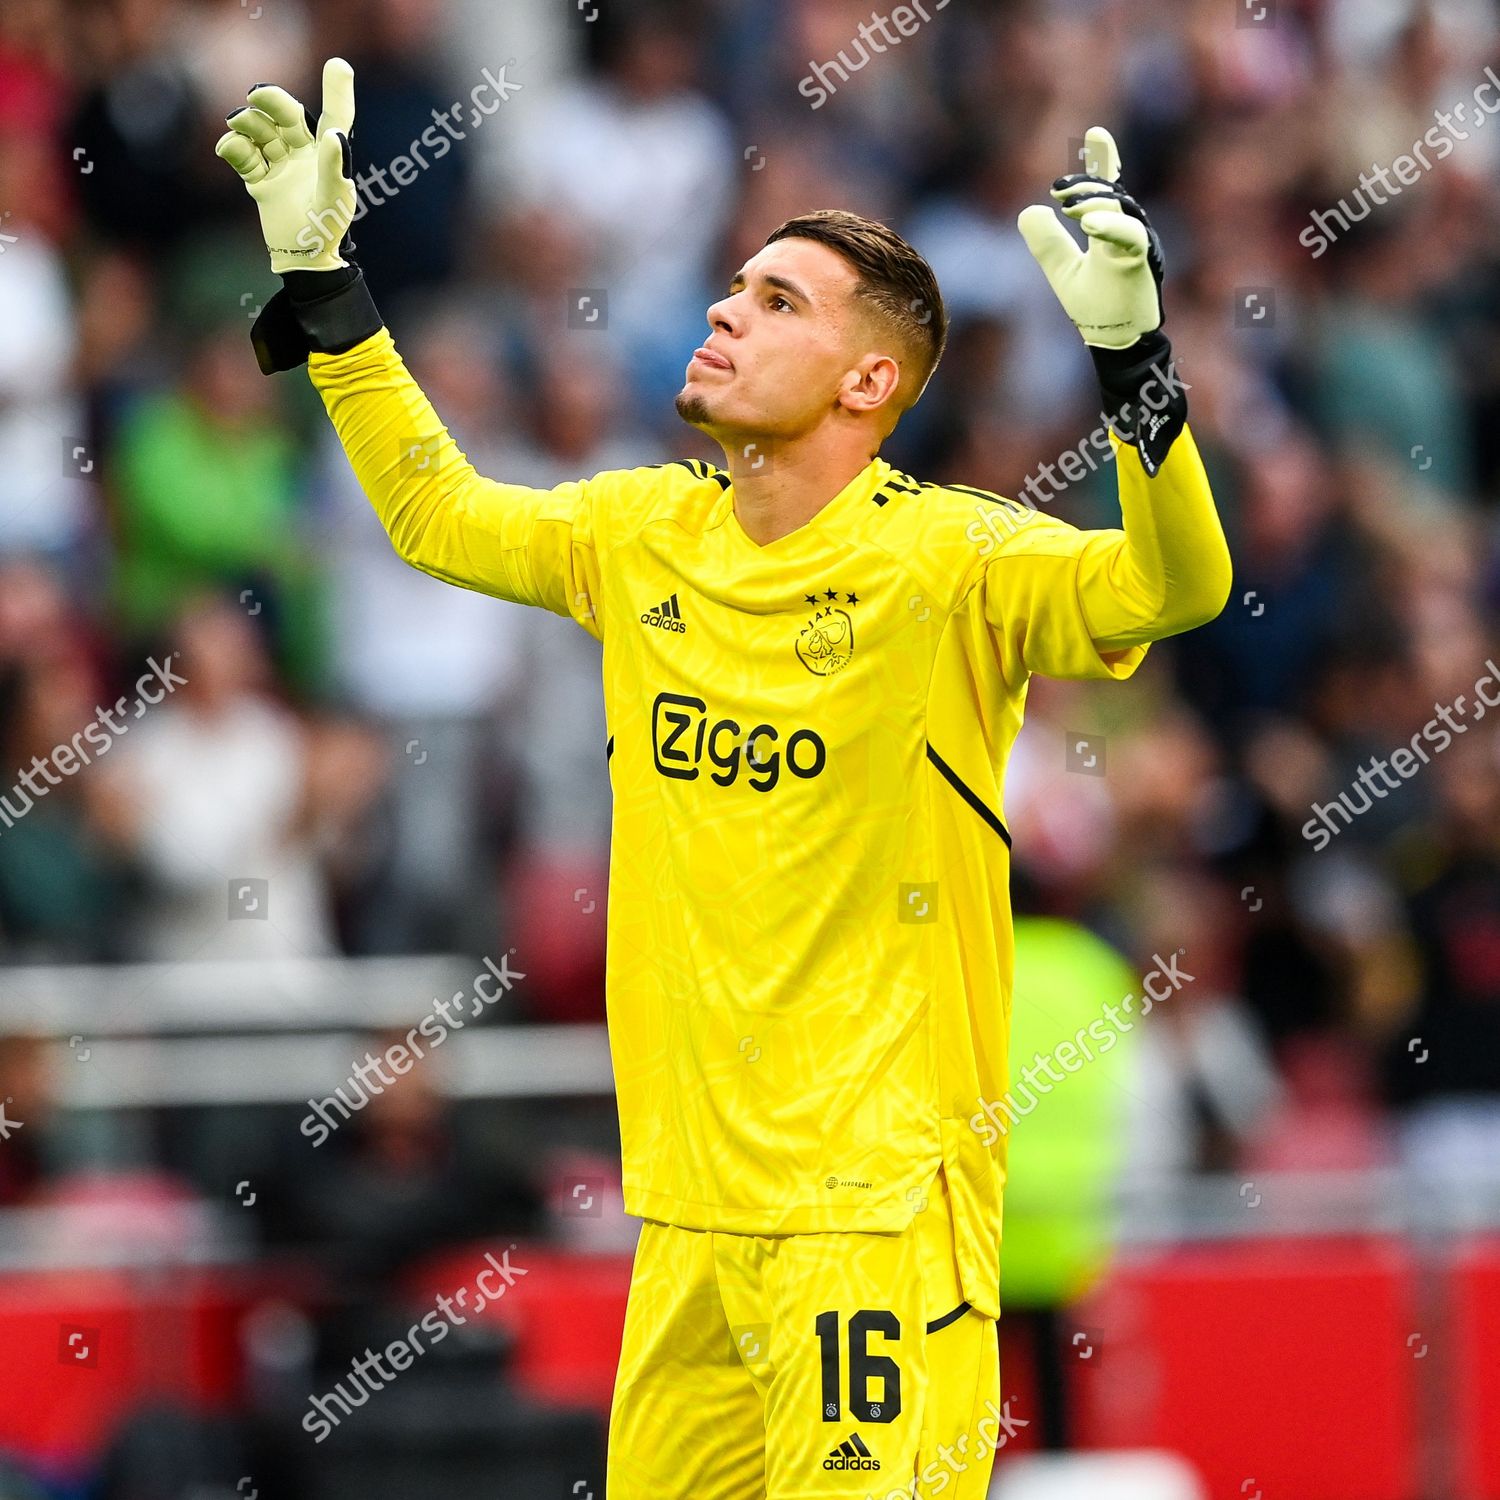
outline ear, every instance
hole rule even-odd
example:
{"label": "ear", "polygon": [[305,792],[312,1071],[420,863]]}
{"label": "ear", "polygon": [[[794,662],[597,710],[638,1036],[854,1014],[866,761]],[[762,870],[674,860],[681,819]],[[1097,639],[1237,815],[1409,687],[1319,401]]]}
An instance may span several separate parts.
{"label": "ear", "polygon": [[846,409],[858,413],[874,411],[894,401],[900,384],[901,372],[896,359],[890,355],[871,353],[863,357],[858,364],[845,375],[839,391],[839,401]]}

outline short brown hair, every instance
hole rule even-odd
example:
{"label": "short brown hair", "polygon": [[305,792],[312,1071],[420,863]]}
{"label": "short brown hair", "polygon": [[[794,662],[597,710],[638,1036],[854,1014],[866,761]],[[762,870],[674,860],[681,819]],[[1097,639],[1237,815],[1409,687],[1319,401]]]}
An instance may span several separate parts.
{"label": "short brown hair", "polygon": [[924,258],[889,226],[845,210],[825,209],[791,218],[769,234],[766,245],[792,236],[817,241],[839,253],[859,274],[853,294],[866,301],[916,359],[915,393],[909,405],[921,394],[937,365],[947,341],[948,319],[934,273]]}

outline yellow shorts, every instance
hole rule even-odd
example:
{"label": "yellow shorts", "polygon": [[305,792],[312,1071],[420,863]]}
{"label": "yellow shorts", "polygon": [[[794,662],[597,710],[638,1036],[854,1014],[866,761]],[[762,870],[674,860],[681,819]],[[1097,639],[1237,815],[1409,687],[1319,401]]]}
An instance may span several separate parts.
{"label": "yellow shorts", "polygon": [[902,1234],[836,1232],[765,1237],[687,1229],[646,1220],[637,1245],[610,1423],[607,1480],[608,1500],[930,1500],[981,1500],[988,1488],[995,1448],[1002,1439],[996,1323],[962,1301],[943,1173],[939,1170],[924,1208]]}

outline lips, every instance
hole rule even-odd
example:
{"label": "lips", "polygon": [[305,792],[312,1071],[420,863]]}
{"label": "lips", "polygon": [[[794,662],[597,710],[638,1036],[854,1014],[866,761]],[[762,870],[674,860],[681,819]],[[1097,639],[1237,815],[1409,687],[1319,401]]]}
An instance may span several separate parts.
{"label": "lips", "polygon": [[723,355],[705,346],[696,350],[693,357],[694,361],[703,363],[711,367],[729,370],[733,369],[732,363]]}

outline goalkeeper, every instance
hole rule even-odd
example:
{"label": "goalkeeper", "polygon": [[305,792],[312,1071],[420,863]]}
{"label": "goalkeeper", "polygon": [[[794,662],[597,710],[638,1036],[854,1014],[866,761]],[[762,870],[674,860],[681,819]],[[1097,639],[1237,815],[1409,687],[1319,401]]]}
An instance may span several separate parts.
{"label": "goalkeeper", "polygon": [[306,365],[362,486],[403,559],[443,581],[569,616],[601,641],[613,813],[606,995],[627,1212],[642,1219],[612,1410],[607,1475],[610,1500],[768,1500],[945,1493],[980,1500],[1009,1421],[999,1402],[996,1330],[1005,1145],[979,1108],[1005,1096],[1013,956],[1003,779],[1032,676],[1125,680],[1154,641],[1210,621],[1227,602],[1231,565],[1162,327],[1160,247],[1140,208],[1120,184],[1113,139],[1090,129],[1085,171],[1058,180],[1052,197],[1087,239],[1083,251],[1050,207],[1027,208],[1020,228],[1097,366],[1117,469],[1122,526],[1087,532],[983,490],[925,483],[878,457],[881,445],[930,380],[948,334],[941,294],[925,261],[886,226],[835,209],[805,214],[778,227],[707,312],[708,336],[689,361],[676,409],[723,448],[724,468],[694,460],[597,474],[541,491],[477,475],[405,368],[344,238],[356,204],[348,144],[354,117],[352,70],[337,58],[325,66],[323,114],[315,124],[282,89],[256,87],[217,147],[249,187],[282,288],[255,324],[256,357],[267,372]]}

